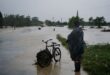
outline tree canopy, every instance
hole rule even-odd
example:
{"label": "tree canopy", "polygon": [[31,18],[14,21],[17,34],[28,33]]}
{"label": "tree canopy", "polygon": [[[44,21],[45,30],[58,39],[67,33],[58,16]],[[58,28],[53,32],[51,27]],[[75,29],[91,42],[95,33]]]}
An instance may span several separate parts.
{"label": "tree canopy", "polygon": [[29,26],[40,26],[44,23],[40,21],[39,21],[38,17],[33,17],[31,18],[30,16],[26,16],[26,17],[23,15],[5,15],[4,18],[4,26],[9,26],[16,27]]}
{"label": "tree canopy", "polygon": [[68,25],[69,28],[73,28],[75,24],[76,20],[77,21],[81,24],[79,25],[86,26],[84,25],[91,26],[98,26],[96,27],[101,28],[101,26],[105,25],[109,25],[110,27],[110,22],[106,22],[105,18],[103,16],[101,17],[97,17],[95,18],[91,17],[87,20],[89,21],[84,21],[84,18],[80,18],[78,14],[78,10],[77,13],[77,15],[76,16],[72,16],[71,19],[70,17],[68,22],[62,22],[62,19],[60,22],[59,20],[57,21],[45,20],[45,22],[41,21],[40,21],[38,17],[33,17],[21,15],[17,14],[19,15],[12,15],[14,14],[8,15],[2,15],[1,11],[0,14],[0,28],[9,26],[13,27],[17,27],[30,26],[43,26],[43,22],[44,23],[49,26],[61,26]]}

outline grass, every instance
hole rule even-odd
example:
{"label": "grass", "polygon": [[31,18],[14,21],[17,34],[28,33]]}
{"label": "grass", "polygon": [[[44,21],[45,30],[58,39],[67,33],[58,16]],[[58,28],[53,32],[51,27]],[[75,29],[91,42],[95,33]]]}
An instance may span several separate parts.
{"label": "grass", "polygon": [[84,70],[86,70],[89,74],[90,75],[110,75],[110,44],[102,44],[104,45],[98,44],[100,45],[95,45],[87,46],[89,47],[85,49],[84,57],[82,65],[83,65]]}
{"label": "grass", "polygon": [[57,38],[61,43],[64,47],[68,49],[67,42],[66,44],[66,39],[60,35],[58,33]]}
{"label": "grass", "polygon": [[[82,65],[84,70],[88,72],[89,75],[110,75],[110,44],[99,44],[97,45],[90,45],[86,47],[88,48],[85,48],[85,51],[83,57]],[[57,35],[57,38],[62,44],[65,48],[69,48],[67,46],[66,39],[59,35]]]}

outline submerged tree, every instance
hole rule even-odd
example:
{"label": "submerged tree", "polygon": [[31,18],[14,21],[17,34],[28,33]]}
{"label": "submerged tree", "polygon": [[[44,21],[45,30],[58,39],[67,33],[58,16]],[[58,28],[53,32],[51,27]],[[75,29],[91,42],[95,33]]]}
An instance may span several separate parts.
{"label": "submerged tree", "polygon": [[84,22],[85,24],[84,19],[85,18],[80,18],[79,21],[81,26],[84,28]]}
{"label": "submerged tree", "polygon": [[103,17],[96,17],[96,19],[94,21],[98,28],[101,28],[101,26],[106,24],[105,18]]}
{"label": "submerged tree", "polygon": [[73,17],[70,18],[68,23],[68,27],[71,28],[73,28],[75,24],[74,22],[77,21],[77,18],[73,16]]}
{"label": "submerged tree", "polygon": [[31,24],[33,25],[37,25],[38,23],[38,17],[32,17]]}
{"label": "submerged tree", "polygon": [[79,18],[78,11],[77,12],[76,18],[75,16],[74,16],[70,18],[68,24],[68,28],[73,28],[74,27],[76,22],[81,23],[79,24],[83,23],[82,24],[84,23],[83,18]]}
{"label": "submerged tree", "polygon": [[89,20],[89,24],[92,25],[93,25],[93,20],[94,22],[93,17],[90,17]]}
{"label": "submerged tree", "polygon": [[38,21],[40,20],[36,17],[32,17],[32,19],[30,16],[26,16],[26,17],[23,15],[4,15],[4,25],[6,26],[10,26],[15,28],[16,27],[30,26],[37,26],[42,24],[42,21]]}
{"label": "submerged tree", "polygon": [[53,23],[49,20],[45,20],[45,24],[49,26],[53,25],[51,24]]}
{"label": "submerged tree", "polygon": [[1,11],[0,14],[0,28],[3,28],[3,17]]}

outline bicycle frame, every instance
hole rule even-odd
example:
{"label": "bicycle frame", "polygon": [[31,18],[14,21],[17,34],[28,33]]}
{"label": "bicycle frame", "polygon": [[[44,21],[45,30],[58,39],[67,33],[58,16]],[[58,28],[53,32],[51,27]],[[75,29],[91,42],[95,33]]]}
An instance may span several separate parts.
{"label": "bicycle frame", "polygon": [[[45,49],[49,51],[51,54],[53,58],[53,54],[56,47],[57,48],[56,46],[60,46],[61,45],[54,42],[52,42],[52,45],[48,45],[48,41],[51,41],[53,39],[50,39],[46,41],[42,40],[42,43],[43,41],[46,45]],[[48,47],[52,47],[52,53],[50,52]]]}
{"label": "bicycle frame", "polygon": [[[42,43],[43,41],[46,45],[45,44],[45,49],[41,51],[38,53],[37,52],[36,58],[37,56],[37,61],[38,65],[42,66],[40,67],[45,67],[49,65],[51,62],[53,58],[55,62],[56,62],[60,61],[61,57],[61,51],[59,47],[61,45],[54,42],[53,41],[51,45],[48,45],[48,41],[51,41],[53,39],[50,39],[46,41],[42,40]],[[49,47],[52,47],[52,50],[49,49]],[[44,57],[45,55],[45,59]]]}

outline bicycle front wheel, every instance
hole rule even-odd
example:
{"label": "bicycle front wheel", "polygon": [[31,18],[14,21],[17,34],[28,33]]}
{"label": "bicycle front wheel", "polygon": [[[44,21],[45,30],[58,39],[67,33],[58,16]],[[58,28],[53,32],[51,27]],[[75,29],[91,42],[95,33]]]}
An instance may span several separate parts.
{"label": "bicycle front wheel", "polygon": [[53,55],[55,62],[56,62],[60,61],[61,57],[61,52],[60,48],[55,48]]}

